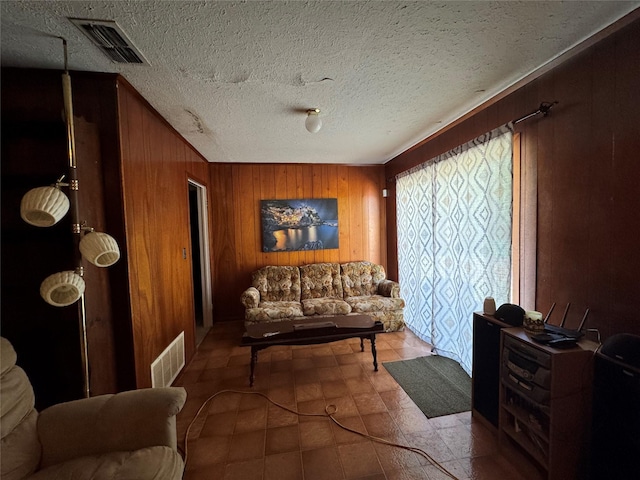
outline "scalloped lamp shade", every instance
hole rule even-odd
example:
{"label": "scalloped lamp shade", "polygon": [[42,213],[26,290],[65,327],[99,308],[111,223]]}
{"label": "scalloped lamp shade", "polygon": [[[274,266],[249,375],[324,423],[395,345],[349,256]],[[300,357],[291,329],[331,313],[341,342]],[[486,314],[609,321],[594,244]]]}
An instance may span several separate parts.
{"label": "scalloped lamp shade", "polygon": [[99,232],[89,232],[80,240],[79,248],[82,255],[87,261],[98,267],[109,267],[118,261],[120,257],[120,251],[117,243],[113,237],[105,233]]}
{"label": "scalloped lamp shade", "polygon": [[72,271],[66,271],[53,274],[46,278],[42,283],[40,289],[40,295],[47,303],[53,306],[60,307],[71,305],[80,299],[85,290],[85,283],[81,276]]}
{"label": "scalloped lamp shade", "polygon": [[59,189],[51,186],[35,188],[29,191],[23,196],[20,206],[20,213],[23,220],[32,225],[39,227],[48,227],[55,224],[66,215],[70,206],[70,202],[67,196]]}

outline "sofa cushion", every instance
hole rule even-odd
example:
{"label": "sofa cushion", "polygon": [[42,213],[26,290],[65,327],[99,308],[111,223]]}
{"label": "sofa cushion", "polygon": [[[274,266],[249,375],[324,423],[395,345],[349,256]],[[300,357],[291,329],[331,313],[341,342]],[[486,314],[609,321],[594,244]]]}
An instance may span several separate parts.
{"label": "sofa cushion", "polygon": [[261,302],[295,301],[300,302],[300,276],[298,267],[288,266],[265,266],[252,274],[252,285],[259,291]]}
{"label": "sofa cushion", "polygon": [[253,287],[248,287],[241,295],[241,302],[246,309],[252,308],[256,308],[259,306],[260,298],[260,294],[257,289]]}
{"label": "sofa cushion", "polygon": [[389,311],[400,310],[404,308],[405,304],[404,300],[400,298],[391,298],[378,295],[366,295],[364,296],[348,297],[344,299],[351,307],[353,313],[368,313],[378,311],[382,312]]}
{"label": "sofa cushion", "polygon": [[175,417],[186,401],[186,390],[181,387],[161,387],[126,391],[115,394],[108,394],[55,404],[40,412],[37,427],[42,450],[41,468],[67,461],[75,458],[117,451],[132,451],[150,446],[162,445],[177,448]]}
{"label": "sofa cushion", "polygon": [[109,480],[113,479],[124,480],[161,480],[182,479],[184,465],[181,455],[175,450],[166,446],[153,446],[130,452],[114,452],[105,454],[86,456],[48,467],[29,477],[28,480]]}
{"label": "sofa cushion", "polygon": [[36,410],[32,409],[28,416],[11,431],[7,436],[2,438],[1,442],[0,455],[1,470],[0,477],[4,480],[20,480],[35,472],[38,467],[41,456],[41,445],[38,440],[36,429],[38,414]]}
{"label": "sofa cushion", "polygon": [[318,263],[314,264],[306,265],[300,267],[301,295],[301,300],[327,297],[331,297],[339,299],[343,299],[343,294],[342,281],[340,275],[340,267],[338,263]]}
{"label": "sofa cushion", "polygon": [[351,308],[349,304],[343,300],[335,298],[325,298],[310,298],[302,301],[303,312],[305,316],[318,315],[345,315],[351,312]]}
{"label": "sofa cushion", "polygon": [[269,321],[294,318],[303,316],[302,306],[300,302],[286,301],[279,302],[261,302],[258,308],[245,309],[245,320],[252,323],[265,321]]}
{"label": "sofa cushion", "polygon": [[400,298],[400,287],[397,282],[386,279],[378,284],[378,294],[387,297]]}
{"label": "sofa cushion", "polygon": [[34,407],[35,401],[33,389],[25,372],[16,363],[17,355],[11,344],[7,339],[0,337],[0,359],[1,363],[0,390],[2,397],[0,403],[0,478],[8,480],[21,479],[35,471],[41,459],[41,448],[37,433],[37,412]]}
{"label": "sofa cushion", "polygon": [[386,278],[384,268],[380,265],[365,261],[345,263],[341,265],[341,275],[344,293],[344,297],[354,297],[361,296],[372,295],[377,294],[378,284]]}
{"label": "sofa cushion", "polygon": [[5,337],[0,337],[0,376],[4,375],[7,372],[13,368],[16,363],[17,359],[17,355],[11,343]]}
{"label": "sofa cushion", "polygon": [[405,326],[403,311],[402,308],[398,310],[388,311],[378,311],[368,312],[367,314],[375,320],[381,321],[383,324],[386,332],[403,331]]}
{"label": "sofa cushion", "polygon": [[[26,373],[19,366],[14,366],[0,377],[0,386],[2,393],[2,400],[0,403],[0,437],[4,438],[20,424],[29,414],[34,409],[35,401],[34,393]],[[37,438],[37,433],[34,429],[33,433]]]}

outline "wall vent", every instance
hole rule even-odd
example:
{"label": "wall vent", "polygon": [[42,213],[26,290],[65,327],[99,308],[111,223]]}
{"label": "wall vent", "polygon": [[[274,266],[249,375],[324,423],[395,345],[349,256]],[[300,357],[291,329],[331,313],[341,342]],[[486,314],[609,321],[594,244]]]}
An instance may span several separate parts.
{"label": "wall vent", "polygon": [[118,63],[135,64],[144,64],[149,65],[149,63],[117,24],[113,21],[92,20],[86,19],[70,18],[69,20],[74,24],[97,46],[114,62]]}
{"label": "wall vent", "polygon": [[151,365],[151,371],[152,387],[169,387],[177,377],[179,373],[185,365],[184,332],[181,332],[172,342],[154,361]]}

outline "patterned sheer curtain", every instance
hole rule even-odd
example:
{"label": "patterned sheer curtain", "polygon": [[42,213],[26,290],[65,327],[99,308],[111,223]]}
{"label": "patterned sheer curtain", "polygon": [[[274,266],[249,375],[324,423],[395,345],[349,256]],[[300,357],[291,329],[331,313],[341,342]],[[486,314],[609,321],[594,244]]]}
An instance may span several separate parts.
{"label": "patterned sheer curtain", "polygon": [[397,210],[399,278],[406,304],[405,319],[408,327],[422,339],[432,344],[436,353],[457,360],[470,375],[472,354],[472,312],[481,310],[484,297],[493,296],[498,306],[509,301],[511,285],[512,197],[512,126],[506,125],[399,175],[396,184]]}

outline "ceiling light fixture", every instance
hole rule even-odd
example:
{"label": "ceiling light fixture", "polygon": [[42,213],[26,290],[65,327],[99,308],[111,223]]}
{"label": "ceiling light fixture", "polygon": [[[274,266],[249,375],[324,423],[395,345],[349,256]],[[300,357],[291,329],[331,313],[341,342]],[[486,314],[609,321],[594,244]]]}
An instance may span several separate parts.
{"label": "ceiling light fixture", "polygon": [[322,125],[322,121],[319,117],[320,109],[316,108],[307,110],[307,117],[305,121],[305,128],[311,133],[317,133],[321,129]]}

